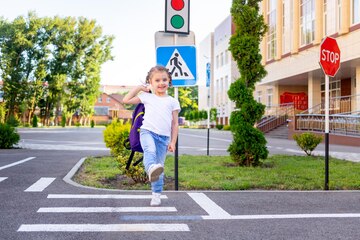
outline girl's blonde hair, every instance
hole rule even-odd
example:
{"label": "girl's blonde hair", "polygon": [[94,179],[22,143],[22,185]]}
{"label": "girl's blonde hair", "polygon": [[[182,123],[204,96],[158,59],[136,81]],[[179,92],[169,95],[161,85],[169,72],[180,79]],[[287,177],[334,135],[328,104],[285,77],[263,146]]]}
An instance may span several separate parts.
{"label": "girl's blonde hair", "polygon": [[151,68],[146,77],[146,83],[149,84],[150,84],[150,80],[152,76],[153,73],[156,72],[166,72],[168,76],[169,80],[169,87],[173,86],[172,85],[172,78],[170,73],[168,69],[163,66],[158,65],[156,66]]}

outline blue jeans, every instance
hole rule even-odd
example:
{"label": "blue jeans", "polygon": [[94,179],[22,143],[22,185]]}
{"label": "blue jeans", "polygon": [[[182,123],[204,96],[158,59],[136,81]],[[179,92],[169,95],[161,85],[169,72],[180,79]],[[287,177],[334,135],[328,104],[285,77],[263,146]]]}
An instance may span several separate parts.
{"label": "blue jeans", "polygon": [[[140,142],[144,152],[143,155],[144,159],[143,160],[145,170],[148,174],[149,169],[152,164],[160,164],[164,166],[167,150],[170,138],[167,136],[159,135],[155,133],[145,129],[140,129]],[[162,173],[159,178],[159,180],[151,183],[152,192],[161,193],[163,189],[164,177],[164,173]]]}

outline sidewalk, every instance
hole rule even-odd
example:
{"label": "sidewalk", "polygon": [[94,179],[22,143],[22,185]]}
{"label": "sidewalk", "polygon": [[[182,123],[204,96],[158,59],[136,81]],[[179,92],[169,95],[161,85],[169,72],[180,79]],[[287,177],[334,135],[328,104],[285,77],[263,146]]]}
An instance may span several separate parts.
{"label": "sidewalk", "polygon": [[[340,145],[330,144],[329,147],[329,155],[335,158],[342,159],[355,162],[360,162],[360,148],[356,147]],[[305,155],[304,151],[299,148],[294,140],[279,139],[271,138],[265,138],[268,142],[267,146],[268,146],[270,153],[278,151],[284,151],[298,155]],[[321,142],[313,152],[313,155],[320,156],[325,156],[325,144]]]}

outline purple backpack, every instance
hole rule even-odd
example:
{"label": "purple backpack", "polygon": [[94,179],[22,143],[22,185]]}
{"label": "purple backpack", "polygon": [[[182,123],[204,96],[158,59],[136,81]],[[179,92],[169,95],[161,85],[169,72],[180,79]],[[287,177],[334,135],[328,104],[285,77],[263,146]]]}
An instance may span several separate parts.
{"label": "purple backpack", "polygon": [[[140,127],[142,126],[143,118],[143,117],[145,113],[145,107],[143,103],[139,103],[133,112],[132,116],[132,120],[131,127],[128,139],[125,142],[125,147],[130,150],[131,150],[131,154],[127,162],[126,167],[127,171],[129,169],[131,162],[134,156],[135,152],[143,152],[140,141]],[[140,159],[136,161],[133,165],[134,166],[138,165],[142,160],[142,156]]]}
{"label": "purple backpack", "polygon": [[143,150],[140,143],[140,127],[142,126],[143,118],[145,112],[145,108],[144,104],[140,103],[139,103],[133,112],[132,117],[132,122],[129,137],[130,146],[132,151],[141,152],[143,152]]}

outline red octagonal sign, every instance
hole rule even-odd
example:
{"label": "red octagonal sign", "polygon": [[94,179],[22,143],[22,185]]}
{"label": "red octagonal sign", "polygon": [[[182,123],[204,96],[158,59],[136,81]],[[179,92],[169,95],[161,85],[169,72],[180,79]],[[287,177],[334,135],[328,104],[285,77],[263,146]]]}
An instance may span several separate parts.
{"label": "red octagonal sign", "polygon": [[334,77],[339,69],[340,65],[340,50],[337,43],[336,39],[330,37],[326,37],[321,44],[320,49],[320,58],[319,62],[325,74],[329,76]]}

